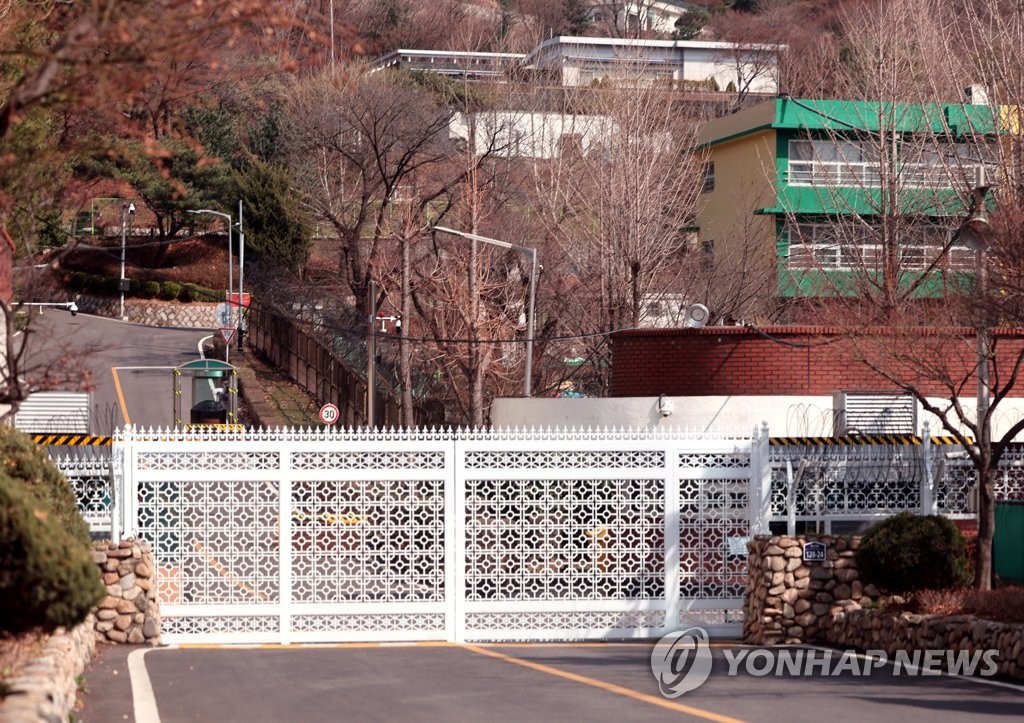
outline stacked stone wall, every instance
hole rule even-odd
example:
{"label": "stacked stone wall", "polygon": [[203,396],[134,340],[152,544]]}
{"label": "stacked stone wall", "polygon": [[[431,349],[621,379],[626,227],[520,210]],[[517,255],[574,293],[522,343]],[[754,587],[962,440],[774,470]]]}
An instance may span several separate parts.
{"label": "stacked stone wall", "polygon": [[[825,642],[837,647],[867,651],[885,651],[891,661],[898,651],[904,651],[910,660],[926,651],[944,651],[937,659],[945,660],[946,651],[964,651],[969,657],[978,652],[995,651],[999,674],[1024,680],[1024,625],[991,621],[968,615],[942,616],[897,612],[881,605],[888,601],[878,588],[861,580],[854,555],[860,543],[860,537],[827,536],[762,536],[754,537],[748,547],[748,585],[745,600],[744,643],[761,645]],[[812,542],[823,542],[826,552],[824,562],[804,561],[804,545]]]}
{"label": "stacked stone wall", "polygon": [[899,651],[906,651],[911,657],[914,651],[964,651],[969,657],[978,652],[995,651],[999,674],[1024,680],[1024,625],[997,622],[966,615],[944,616],[897,613],[887,610],[850,610],[836,615],[824,628],[824,637],[826,641],[839,647],[866,650],[884,650],[891,659]]}
{"label": "stacked stone wall", "polygon": [[60,631],[47,639],[40,653],[34,657],[12,678],[6,681],[9,687],[8,695],[0,700],[0,723],[24,723],[30,721],[67,721],[74,708],[79,688],[79,677],[95,652],[96,638],[93,628],[95,620],[91,613],[87,620],[69,631]]}
{"label": "stacked stone wall", "polygon": [[[129,322],[150,326],[188,328],[213,329],[218,327],[215,315],[216,303],[194,302],[189,303],[131,298],[125,298],[125,314]],[[81,312],[96,315],[118,318],[120,311],[120,298],[95,297],[77,293],[73,299]]]}
{"label": "stacked stone wall", "polygon": [[[859,610],[864,603],[877,600],[881,594],[875,586],[862,584],[854,557],[860,538],[824,536],[757,536],[749,543],[748,568],[748,585],[745,597],[744,641],[753,644],[801,643],[820,639],[824,628],[832,616],[845,611]],[[825,545],[826,559],[821,562],[808,562],[803,559],[804,544],[817,541]]]}
{"label": "stacked stone wall", "polygon": [[155,567],[151,546],[146,542],[134,540],[125,540],[116,545],[106,540],[94,544],[93,557],[100,569],[107,594],[100,602],[95,613],[96,617],[95,629],[98,639],[106,642],[139,644],[144,643],[157,644],[160,634],[160,614],[156,599],[156,590],[153,578]]}

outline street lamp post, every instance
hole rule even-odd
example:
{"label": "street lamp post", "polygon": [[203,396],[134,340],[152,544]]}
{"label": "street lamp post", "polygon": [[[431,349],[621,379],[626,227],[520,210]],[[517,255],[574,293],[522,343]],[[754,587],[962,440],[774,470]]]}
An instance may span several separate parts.
{"label": "street lamp post", "polygon": [[125,274],[126,270],[126,259],[125,255],[127,215],[135,213],[135,207],[133,203],[126,203],[122,201],[121,245],[120,252],[120,279],[119,283],[120,297],[120,318],[125,319],[125,304],[126,278]]}
{"label": "street lamp post", "polygon": [[243,229],[243,203],[240,198],[238,208],[238,222],[240,247],[239,256],[239,308],[237,333],[238,339],[238,351],[243,352],[243,333],[244,319],[246,308],[244,305],[244,265],[245,235]]}
{"label": "street lamp post", "polygon": [[[226,326],[230,329],[235,329],[234,318],[234,308],[231,302],[233,295],[233,262],[232,239],[232,217],[230,214],[208,209],[187,210],[189,214],[206,214],[215,215],[225,219],[228,236],[228,282],[229,322]],[[230,343],[226,343],[225,360],[228,362]]]}
{"label": "street lamp post", "polygon": [[531,397],[532,379],[532,363],[535,320],[535,308],[536,278],[538,267],[538,253],[536,249],[517,245],[507,242],[470,233],[439,226],[432,226],[431,230],[478,241],[503,248],[514,250],[527,255],[531,260],[531,269],[529,287],[527,336],[525,342],[525,352],[526,356],[524,373],[523,392],[524,397]]}
{"label": "street lamp post", "polygon": [[[957,232],[958,239],[966,246],[975,251],[976,261],[976,287],[980,306],[979,310],[984,316],[988,282],[986,255],[991,228],[984,199],[992,185],[987,179],[984,165],[978,165],[969,216],[961,225]],[[988,444],[987,423],[990,396],[988,359],[989,355],[989,333],[987,320],[983,317],[976,331],[977,341],[978,388],[977,393],[977,417],[979,444]]]}

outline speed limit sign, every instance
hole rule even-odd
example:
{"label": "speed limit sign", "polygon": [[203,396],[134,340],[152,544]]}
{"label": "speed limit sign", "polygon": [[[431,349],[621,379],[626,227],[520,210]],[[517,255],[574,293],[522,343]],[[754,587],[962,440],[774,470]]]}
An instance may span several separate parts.
{"label": "speed limit sign", "polygon": [[321,407],[319,414],[320,421],[328,425],[336,423],[340,415],[338,407],[336,405],[328,403]]}

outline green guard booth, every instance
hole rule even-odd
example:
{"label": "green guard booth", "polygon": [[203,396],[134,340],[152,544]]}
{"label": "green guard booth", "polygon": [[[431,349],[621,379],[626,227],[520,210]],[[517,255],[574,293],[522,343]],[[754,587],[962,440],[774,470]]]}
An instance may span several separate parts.
{"label": "green guard booth", "polygon": [[996,501],[995,514],[995,531],[993,543],[994,551],[994,572],[1002,582],[1019,585],[1024,584],[1024,500]]}
{"label": "green guard booth", "polygon": [[[234,425],[238,423],[237,369],[227,362],[214,359],[200,359],[186,363],[173,370],[174,413],[175,426],[179,427],[193,425]],[[184,420],[182,412],[182,377],[190,378],[191,404],[188,421]]]}

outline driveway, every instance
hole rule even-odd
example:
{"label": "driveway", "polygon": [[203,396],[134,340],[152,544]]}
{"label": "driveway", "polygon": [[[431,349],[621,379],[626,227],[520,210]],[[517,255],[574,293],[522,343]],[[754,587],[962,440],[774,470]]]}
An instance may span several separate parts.
{"label": "driveway", "polygon": [[651,643],[472,645],[428,644],[358,644],[312,647],[104,649],[86,676],[89,691],[77,719],[88,722],[134,719],[142,723],[189,721],[490,721],[649,721],[686,720],[861,723],[865,720],[932,723],[1018,719],[1024,712],[1024,687],[1009,682],[941,676],[908,678],[893,676],[891,668],[872,671],[870,678],[846,674],[833,678],[729,677],[726,656],[746,647],[730,643],[714,647],[712,675],[702,687],[671,700],[662,697],[650,669]]}

